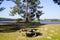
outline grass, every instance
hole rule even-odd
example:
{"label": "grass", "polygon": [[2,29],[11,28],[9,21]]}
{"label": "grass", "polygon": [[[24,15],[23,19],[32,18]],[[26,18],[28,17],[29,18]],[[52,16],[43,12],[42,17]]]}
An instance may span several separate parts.
{"label": "grass", "polygon": [[0,40],[15,40],[17,37],[18,33],[17,32],[13,32],[11,33],[0,33]]}
{"label": "grass", "polygon": [[42,33],[42,36],[34,37],[31,38],[22,36],[22,33],[19,32],[19,30],[14,32],[6,33],[0,33],[0,40],[60,40],[60,24],[46,24],[48,25],[43,25],[36,28],[39,30],[36,30]]}

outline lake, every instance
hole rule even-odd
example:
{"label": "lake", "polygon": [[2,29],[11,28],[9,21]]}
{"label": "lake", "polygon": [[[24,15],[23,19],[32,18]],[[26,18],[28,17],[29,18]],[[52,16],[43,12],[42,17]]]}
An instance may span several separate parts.
{"label": "lake", "polygon": [[42,24],[60,24],[60,22],[39,22]]}
{"label": "lake", "polygon": [[[60,24],[60,22],[39,22],[42,24]],[[2,23],[11,23],[16,21],[0,21],[0,25]]]}

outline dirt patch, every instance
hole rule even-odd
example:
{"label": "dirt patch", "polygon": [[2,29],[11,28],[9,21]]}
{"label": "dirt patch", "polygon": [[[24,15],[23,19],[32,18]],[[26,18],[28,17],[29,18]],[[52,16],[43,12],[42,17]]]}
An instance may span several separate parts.
{"label": "dirt patch", "polygon": [[41,36],[43,34],[39,32],[29,32],[31,33],[26,33],[26,36],[29,37],[34,37]]}
{"label": "dirt patch", "polygon": [[23,32],[24,33],[25,31],[25,34],[21,34],[24,35],[27,37],[33,37],[42,36],[42,33],[36,31],[39,29],[34,28],[28,29],[30,28],[27,29],[23,29],[19,31],[20,33]]}

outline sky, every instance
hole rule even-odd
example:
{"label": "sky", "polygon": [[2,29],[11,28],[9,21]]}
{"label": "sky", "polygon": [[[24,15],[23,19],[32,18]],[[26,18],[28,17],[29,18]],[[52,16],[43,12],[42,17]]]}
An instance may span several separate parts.
{"label": "sky", "polygon": [[[53,0],[40,0],[41,2],[41,4],[40,5],[44,7],[41,9],[44,14],[41,16],[41,19],[60,19],[60,6],[54,3]],[[1,17],[6,18],[11,18],[15,19],[16,18],[20,18],[20,16],[18,14],[14,16],[10,16],[9,14],[11,10],[10,7],[13,7],[15,4],[13,2],[9,1],[10,2],[4,1],[0,6],[1,7],[5,7],[6,9],[4,11],[0,12],[0,19]]]}

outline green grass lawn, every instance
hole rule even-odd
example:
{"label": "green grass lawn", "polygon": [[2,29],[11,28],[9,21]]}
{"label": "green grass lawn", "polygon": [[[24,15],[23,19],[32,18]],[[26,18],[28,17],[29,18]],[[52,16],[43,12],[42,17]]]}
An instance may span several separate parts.
{"label": "green grass lawn", "polygon": [[13,32],[8,32],[10,33],[5,32],[7,33],[2,33],[1,31],[0,36],[0,40],[60,40],[60,24],[46,24],[48,25],[44,25],[37,27],[38,30],[36,31],[38,31],[43,34],[41,36],[33,37],[29,37],[31,38],[23,36],[21,35],[23,34],[18,31],[20,30]]}

